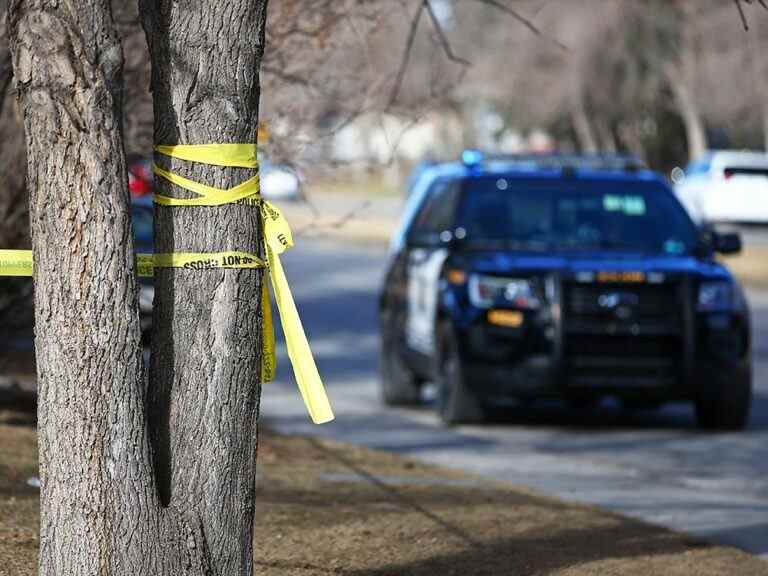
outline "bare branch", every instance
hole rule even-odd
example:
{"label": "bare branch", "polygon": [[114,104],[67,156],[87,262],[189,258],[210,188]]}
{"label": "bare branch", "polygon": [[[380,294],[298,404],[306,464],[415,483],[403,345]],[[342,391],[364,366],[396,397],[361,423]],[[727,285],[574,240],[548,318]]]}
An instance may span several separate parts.
{"label": "bare branch", "polygon": [[743,26],[745,31],[749,31],[749,26],[747,18],[742,5],[742,1],[748,5],[752,5],[755,1],[761,5],[764,9],[768,10],[768,3],[766,3],[766,0],[734,0],[741,18]]}
{"label": "bare branch", "polygon": [[503,12],[511,16],[527,28],[537,36],[550,40],[562,50],[565,51],[569,51],[569,48],[564,44],[555,38],[549,36],[543,32],[529,19],[525,17],[517,11],[498,0],[473,0],[476,2],[488,5],[494,7]]}
{"label": "bare branch", "polygon": [[429,0],[425,0],[424,5],[429,15],[442,47],[448,59],[454,62],[468,67],[471,63],[467,60],[457,56],[454,52],[438,18]]}
{"label": "bare branch", "polygon": [[388,106],[392,106],[396,101],[401,89],[407,69],[420,21],[425,10],[425,6],[429,0],[423,0],[420,4],[418,10],[412,20],[402,60],[397,75],[394,87],[389,100]]}
{"label": "bare branch", "polygon": [[747,19],[742,6],[741,4],[741,0],[734,0],[734,4],[735,3],[741,18],[745,31],[749,31],[749,27]]}

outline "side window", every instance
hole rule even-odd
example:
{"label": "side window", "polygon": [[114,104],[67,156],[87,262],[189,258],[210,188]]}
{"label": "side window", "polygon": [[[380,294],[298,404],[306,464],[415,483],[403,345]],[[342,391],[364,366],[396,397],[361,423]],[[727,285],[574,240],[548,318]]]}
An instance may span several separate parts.
{"label": "side window", "polygon": [[415,218],[408,235],[409,240],[417,243],[436,244],[440,242],[440,233],[451,229],[454,223],[456,209],[461,189],[459,180],[439,180],[433,184]]}

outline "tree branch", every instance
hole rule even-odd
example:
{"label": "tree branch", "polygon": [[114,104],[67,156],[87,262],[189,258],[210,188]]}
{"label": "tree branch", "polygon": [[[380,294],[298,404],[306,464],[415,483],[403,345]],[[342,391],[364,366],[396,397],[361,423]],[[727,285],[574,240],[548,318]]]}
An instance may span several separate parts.
{"label": "tree branch", "polygon": [[498,0],[474,0],[475,2],[491,6],[511,16],[526,27],[534,34],[539,37],[546,38],[551,41],[563,51],[569,51],[569,48],[564,44],[555,38],[550,37],[535,25],[532,21],[521,14],[517,11]]}
{"label": "tree branch", "polygon": [[466,66],[472,65],[469,61],[463,58],[457,56],[454,52],[438,18],[429,0],[425,0],[424,5],[440,41],[440,43],[448,59],[453,62]]}
{"label": "tree branch", "polygon": [[400,67],[399,67],[395,83],[387,107],[391,107],[396,101],[401,89],[408,66],[413,46],[415,42],[417,32],[420,21],[425,10],[425,6],[429,0],[423,0],[420,4],[418,9],[412,20],[408,35],[404,52]]}
{"label": "tree branch", "polygon": [[737,8],[742,21],[743,26],[745,31],[749,31],[749,26],[747,18],[742,5],[742,1],[744,4],[751,5],[755,2],[759,3],[764,9],[768,10],[768,5],[765,0],[733,0]]}

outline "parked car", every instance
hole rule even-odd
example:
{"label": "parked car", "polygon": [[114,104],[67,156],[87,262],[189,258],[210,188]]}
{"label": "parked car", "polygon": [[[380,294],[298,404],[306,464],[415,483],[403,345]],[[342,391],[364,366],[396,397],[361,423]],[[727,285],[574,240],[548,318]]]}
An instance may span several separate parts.
{"label": "parked car", "polygon": [[495,161],[473,153],[462,163],[440,164],[421,177],[408,202],[400,227],[393,238],[390,261],[379,300],[381,339],[381,390],[384,402],[391,405],[419,403],[424,381],[437,382],[437,413],[446,424],[484,420],[489,409],[513,400],[556,397],[582,406],[612,395],[631,408],[656,408],[669,401],[694,402],[699,425],[705,428],[743,428],[748,421],[752,392],[749,310],[741,287],[728,269],[713,258],[714,253],[733,253],[741,249],[739,236],[699,230],[661,177],[636,167],[547,161],[538,166],[513,160]]}
{"label": "parked car", "polygon": [[768,223],[768,155],[760,152],[730,151],[718,151],[707,154],[687,167],[684,176],[676,185],[675,192],[694,220],[703,222]]}
{"label": "parked car", "polygon": [[[151,196],[132,197],[131,210],[134,234],[135,249],[137,253],[153,253],[154,249],[153,214],[153,201]],[[154,293],[153,278],[139,278],[139,302],[141,327],[144,340],[148,342],[151,330]]]}
{"label": "parked car", "polygon": [[151,196],[154,188],[154,184],[151,159],[145,158],[134,158],[129,161],[128,171],[129,187],[130,194],[134,198]]}
{"label": "parked car", "polygon": [[285,164],[277,164],[267,161],[260,161],[260,181],[261,195],[268,200],[280,200],[299,201],[304,199],[304,194],[302,182],[298,172],[291,167]]}

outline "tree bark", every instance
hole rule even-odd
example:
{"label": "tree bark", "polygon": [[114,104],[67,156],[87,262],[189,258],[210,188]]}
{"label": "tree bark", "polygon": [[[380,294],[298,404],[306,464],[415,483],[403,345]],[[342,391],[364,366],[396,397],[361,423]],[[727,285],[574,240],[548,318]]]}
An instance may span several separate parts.
{"label": "tree bark", "polygon": [[[13,78],[8,34],[1,34],[0,39],[0,221],[4,224],[0,229],[0,245],[4,248],[29,248],[29,228],[28,201],[25,183],[25,170],[21,169],[26,163],[24,140],[22,123],[12,97],[11,82]],[[7,2],[0,0],[0,22],[5,23]],[[0,288],[0,292],[6,292],[10,283],[6,281]]]}
{"label": "tree bark", "polygon": [[[12,69],[8,36],[6,33],[0,36],[0,114],[2,112],[12,78]],[[7,19],[7,15],[5,6],[5,2],[0,2],[0,22],[5,23]]]}
{"label": "tree bark", "polygon": [[20,95],[26,134],[33,248],[35,259],[35,321],[39,400],[38,423],[41,489],[39,574],[135,574],[155,568],[144,561],[148,533],[158,534],[159,509],[152,481],[147,434],[144,425],[144,385],[133,249],[119,118],[122,54],[106,5],[80,0],[67,2],[14,0],[10,5],[8,23],[16,85]]}
{"label": "tree bark", "polygon": [[[156,273],[153,355],[150,369],[152,438],[162,502],[198,513],[215,574],[251,574],[257,427],[260,392],[261,311],[259,297],[263,271],[163,269]],[[231,0],[227,2],[142,0],[140,6],[151,55],[156,144],[255,143],[258,125],[259,71],[264,45],[267,0]],[[160,253],[238,251],[263,254],[259,209],[246,203],[216,207],[155,207],[155,250]],[[229,188],[254,175],[252,171],[196,164],[158,156],[156,162],[178,174],[220,188]],[[158,192],[173,197],[189,197],[189,192],[157,179]]]}
{"label": "tree bark", "polygon": [[[41,505],[39,572],[45,575],[251,575],[260,338],[259,293],[262,272],[160,270],[157,280],[157,305],[152,373],[157,383],[149,393],[143,367],[134,254],[121,123],[122,53],[107,0],[13,0],[9,8],[8,28],[15,78],[23,113],[27,145],[33,248],[35,260],[36,347],[38,372]],[[255,142],[259,93],[258,68],[262,52],[266,0],[179,3],[164,0],[144,3],[145,26],[152,51],[157,143]],[[158,252],[240,250],[260,253],[261,237],[257,207],[240,205],[217,208],[157,209],[156,248]],[[229,187],[249,175],[249,171],[170,163],[170,169],[216,186]]]}

